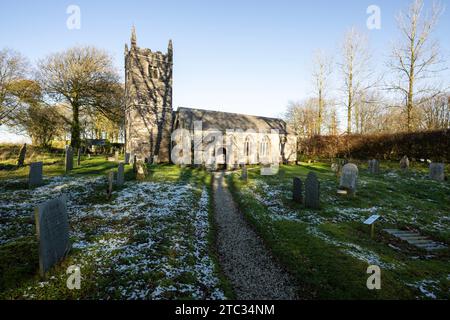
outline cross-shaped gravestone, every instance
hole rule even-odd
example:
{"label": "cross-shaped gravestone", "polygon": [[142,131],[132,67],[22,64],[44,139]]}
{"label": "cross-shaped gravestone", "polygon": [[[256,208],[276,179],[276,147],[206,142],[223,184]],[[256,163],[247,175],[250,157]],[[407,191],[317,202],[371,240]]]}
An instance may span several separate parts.
{"label": "cross-shaped gravestone", "polygon": [[339,189],[344,190],[353,195],[356,191],[357,180],[358,174],[358,168],[355,164],[349,163],[342,168],[342,172],[340,180],[340,185]]}
{"label": "cross-shaped gravestone", "polygon": [[311,172],[310,172],[307,177],[305,181],[305,207],[311,209],[319,209],[320,207],[320,184],[315,173]]}
{"label": "cross-shaped gravestone", "polygon": [[42,185],[43,183],[43,162],[35,162],[30,164],[29,179],[29,186],[30,188]]}
{"label": "cross-shaped gravestone", "polygon": [[300,178],[296,177],[294,178],[293,179],[293,201],[297,203],[302,204],[303,202],[303,184]]}
{"label": "cross-shaped gravestone", "polygon": [[72,170],[73,170],[73,151],[72,147],[68,146],[67,148],[66,146],[65,163],[65,169],[66,173]]}
{"label": "cross-shaped gravestone", "polygon": [[67,214],[66,197],[62,195],[62,197],[51,200],[39,205],[35,209],[35,221],[37,237],[39,244],[39,264],[41,277],[44,277],[46,272],[54,265],[64,258],[70,249],[69,238],[69,227]]}

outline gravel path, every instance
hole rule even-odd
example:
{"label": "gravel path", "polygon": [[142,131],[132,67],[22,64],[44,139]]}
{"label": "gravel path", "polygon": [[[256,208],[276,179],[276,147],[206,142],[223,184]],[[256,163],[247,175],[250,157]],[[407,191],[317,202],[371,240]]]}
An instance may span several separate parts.
{"label": "gravel path", "polygon": [[296,300],[295,287],[288,275],[271,257],[260,238],[246,222],[238,210],[226,185],[223,172],[215,173],[213,186],[214,192],[215,220],[217,227],[217,244],[221,267],[233,287],[237,300]]}

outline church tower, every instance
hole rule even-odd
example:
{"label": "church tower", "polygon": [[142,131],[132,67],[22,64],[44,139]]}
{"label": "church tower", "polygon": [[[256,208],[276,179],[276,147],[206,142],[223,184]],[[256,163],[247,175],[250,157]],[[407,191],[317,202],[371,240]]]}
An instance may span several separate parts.
{"label": "church tower", "polygon": [[131,37],[131,47],[125,46],[125,131],[126,151],[136,156],[138,160],[164,163],[170,161],[170,138],[172,127],[173,110],[172,105],[172,86],[173,52],[172,41],[169,41],[167,53],[153,52],[149,49],[138,48],[135,29],[133,26]]}

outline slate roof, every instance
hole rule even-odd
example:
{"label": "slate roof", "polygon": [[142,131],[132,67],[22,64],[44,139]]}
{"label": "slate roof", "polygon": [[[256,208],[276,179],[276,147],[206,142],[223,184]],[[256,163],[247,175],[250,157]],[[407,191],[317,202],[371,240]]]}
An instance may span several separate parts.
{"label": "slate roof", "polygon": [[[251,129],[257,132],[263,130],[269,133],[271,129],[277,130],[282,134],[290,133],[284,121],[280,119],[233,113],[187,108],[183,108],[179,107],[175,114],[175,121],[180,123],[182,127],[189,130],[193,130],[194,121],[202,121],[203,130],[214,129],[222,131],[229,129],[241,129],[244,131]],[[177,123],[175,123],[175,128],[177,128]]]}

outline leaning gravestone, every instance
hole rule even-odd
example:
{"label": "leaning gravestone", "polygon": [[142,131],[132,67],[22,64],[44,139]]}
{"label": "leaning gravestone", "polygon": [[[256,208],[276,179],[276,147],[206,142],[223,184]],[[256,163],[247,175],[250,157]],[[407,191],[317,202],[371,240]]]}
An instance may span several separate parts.
{"label": "leaning gravestone", "polygon": [[303,184],[300,178],[297,177],[293,179],[293,201],[297,203],[302,204],[303,202]]}
{"label": "leaning gravestone", "polygon": [[374,159],[370,160],[369,159],[368,165],[368,169],[370,174],[379,174],[380,169],[380,165],[378,160]]}
{"label": "leaning gravestone", "polygon": [[130,153],[125,153],[125,164],[128,165],[130,161]]}
{"label": "leaning gravestone", "polygon": [[67,148],[66,146],[65,163],[65,167],[66,173],[72,170],[73,168],[73,151],[72,147],[68,146]]}
{"label": "leaning gravestone", "polygon": [[22,167],[24,166],[25,156],[26,156],[27,144],[25,143],[21,148],[19,154],[18,162],[17,163],[17,167]]}
{"label": "leaning gravestone", "polygon": [[353,194],[356,192],[356,188],[358,173],[358,168],[355,164],[349,163],[342,168],[342,172],[340,180],[340,185],[339,189],[344,190],[346,190],[348,193]]}
{"label": "leaning gravestone", "polygon": [[319,209],[320,207],[320,184],[315,174],[316,173],[310,172],[307,177],[305,181],[305,207],[311,209]]}
{"label": "leaning gravestone", "polygon": [[400,161],[400,168],[403,170],[407,170],[409,168],[410,162],[407,156],[404,156]]}
{"label": "leaning gravestone", "polygon": [[116,183],[116,185],[120,187],[123,186],[124,182],[124,163],[119,163],[118,168]]}
{"label": "leaning gravestone", "polygon": [[445,165],[442,163],[431,163],[429,167],[430,172],[429,175],[430,179],[438,181],[444,181],[445,179]]}
{"label": "leaning gravestone", "polygon": [[30,164],[29,179],[29,186],[30,188],[42,185],[43,183],[43,162],[35,162]]}
{"label": "leaning gravestone", "polygon": [[64,258],[70,249],[69,238],[69,227],[67,214],[66,197],[62,195],[62,197],[51,200],[39,205],[35,209],[35,220],[37,236],[39,244],[39,260],[40,274],[43,278],[46,272],[54,265]]}

